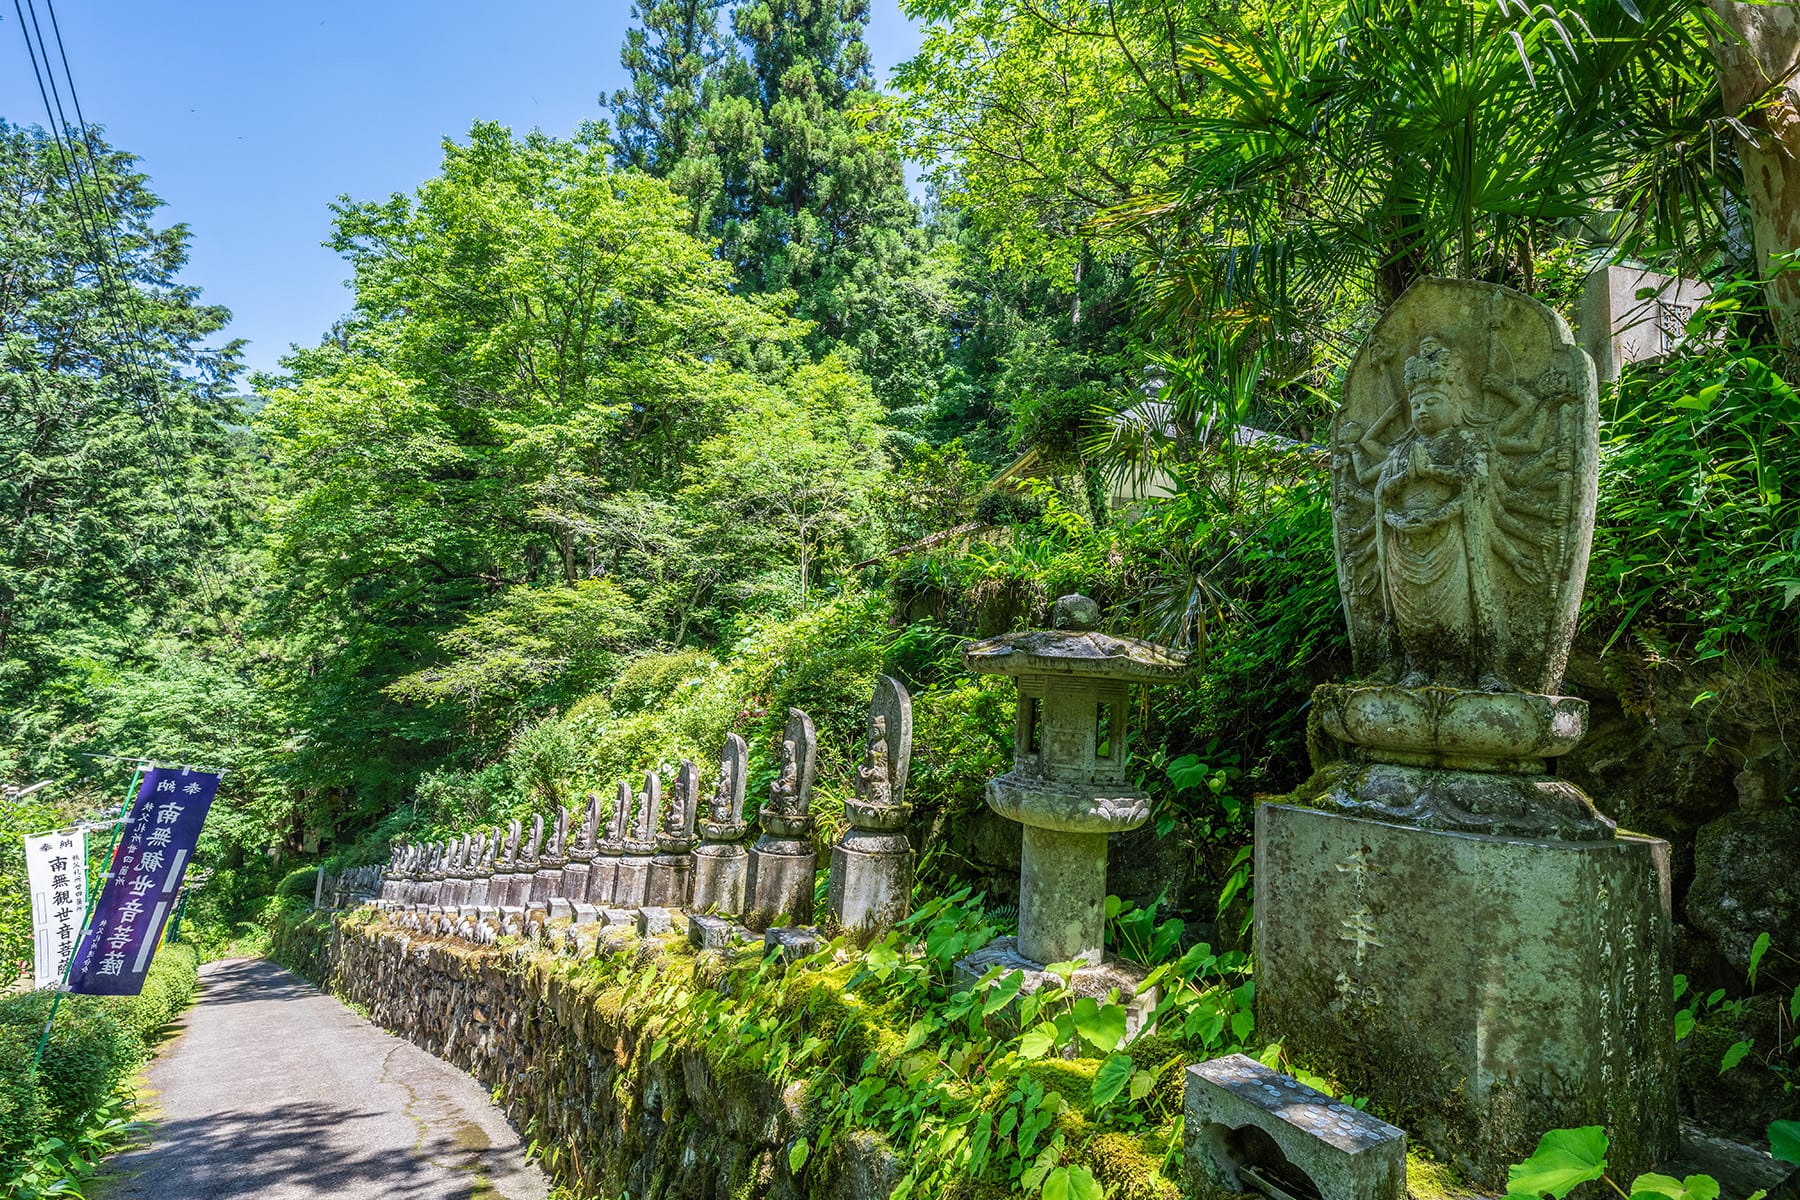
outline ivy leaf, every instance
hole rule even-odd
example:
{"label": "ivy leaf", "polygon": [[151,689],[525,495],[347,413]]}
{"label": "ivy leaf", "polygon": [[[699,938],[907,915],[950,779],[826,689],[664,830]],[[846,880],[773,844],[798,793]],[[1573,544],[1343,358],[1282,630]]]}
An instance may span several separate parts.
{"label": "ivy leaf", "polygon": [[1041,1022],[1022,1036],[1020,1044],[1021,1057],[1031,1060],[1039,1059],[1045,1057],[1059,1040],[1056,1025],[1050,1022]]}
{"label": "ivy leaf", "polygon": [[1745,1040],[1735,1043],[1727,1049],[1721,1061],[1719,1071],[1721,1075],[1736,1067],[1749,1053],[1753,1047],[1753,1042]]}
{"label": "ivy leaf", "polygon": [[1084,1167],[1058,1167],[1046,1176],[1042,1194],[1044,1200],[1104,1200],[1104,1193],[1091,1173]]}
{"label": "ivy leaf", "polygon": [[1091,1090],[1092,1100],[1097,1107],[1103,1107],[1111,1103],[1124,1090],[1132,1075],[1135,1065],[1129,1054],[1115,1053],[1105,1059],[1095,1075]]}
{"label": "ivy leaf", "polygon": [[1776,1120],[1768,1126],[1767,1132],[1770,1143],[1770,1153],[1774,1159],[1785,1162],[1800,1164],[1800,1121],[1790,1120]]}
{"label": "ivy leaf", "polygon": [[1129,1097],[1134,1102],[1141,1100],[1148,1095],[1155,1085],[1157,1073],[1147,1069],[1135,1071],[1131,1079],[1129,1089]]}
{"label": "ivy leaf", "polygon": [[1718,1181],[1707,1175],[1691,1175],[1682,1180],[1655,1173],[1647,1173],[1637,1177],[1631,1185],[1630,1194],[1633,1200],[1656,1200],[1661,1197],[1670,1200],[1717,1200],[1721,1190]]}
{"label": "ivy leaf", "polygon": [[788,1159],[791,1173],[798,1174],[804,1166],[810,1155],[811,1146],[807,1138],[802,1136],[789,1151]]}
{"label": "ivy leaf", "polygon": [[1091,996],[1077,999],[1072,1011],[1075,1027],[1080,1036],[1104,1054],[1115,1049],[1124,1038],[1126,1030],[1126,1012],[1122,1006],[1113,1004],[1099,1005]]}
{"label": "ivy leaf", "polygon": [[1680,1009],[1675,1014],[1674,1021],[1675,1037],[1677,1042],[1685,1039],[1692,1031],[1696,1024],[1696,1019],[1692,1009]]}
{"label": "ivy leaf", "polygon": [[1601,1178],[1606,1168],[1607,1137],[1602,1126],[1587,1126],[1579,1128],[1551,1130],[1543,1135],[1533,1155],[1523,1162],[1508,1168],[1507,1197],[1540,1197],[1548,1195],[1560,1200],[1579,1184]]}

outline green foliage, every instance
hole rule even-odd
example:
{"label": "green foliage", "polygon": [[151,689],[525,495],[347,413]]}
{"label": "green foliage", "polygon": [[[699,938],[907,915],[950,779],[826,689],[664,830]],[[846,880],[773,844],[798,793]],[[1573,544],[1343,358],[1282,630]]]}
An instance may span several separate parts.
{"label": "green foliage", "polygon": [[56,995],[50,991],[29,991],[0,1000],[0,1108],[0,1162],[12,1164],[1,1177],[18,1194],[51,1194],[56,1179],[90,1173],[102,1150],[117,1142],[122,1129],[119,1114],[128,1078],[147,1057],[160,1030],[189,1004],[198,985],[196,952],[186,945],[167,945],[157,952],[141,993],[134,997],[63,996],[39,1070],[32,1071],[37,1045]]}
{"label": "green foliage", "polygon": [[[1623,1200],[1717,1200],[1721,1189],[1717,1180],[1708,1175],[1691,1175],[1681,1179],[1654,1173],[1639,1174],[1627,1191],[1606,1174],[1606,1158],[1609,1140],[1602,1126],[1552,1130],[1543,1134],[1532,1157],[1508,1168],[1507,1197],[1540,1200],[1546,1196],[1560,1200],[1583,1183],[1602,1180]],[[1757,1190],[1748,1200],[1761,1200],[1766,1193]]]}
{"label": "green foliage", "polygon": [[1603,1178],[1605,1171],[1608,1140],[1602,1127],[1592,1126],[1576,1129],[1551,1130],[1543,1135],[1534,1154],[1524,1162],[1508,1168],[1507,1196],[1540,1198],[1546,1195],[1561,1200],[1578,1184]]}
{"label": "green foliage", "polygon": [[1736,645],[1763,646],[1765,654],[1793,644],[1795,600],[1800,598],[1800,397],[1784,377],[1779,352],[1762,341],[1755,314],[1741,315],[1752,295],[1751,284],[1722,287],[1692,321],[1697,338],[1659,367],[1627,372],[1619,383],[1601,457],[1601,500],[1588,583],[1588,614],[1610,642],[1626,627],[1675,626],[1703,659]]}

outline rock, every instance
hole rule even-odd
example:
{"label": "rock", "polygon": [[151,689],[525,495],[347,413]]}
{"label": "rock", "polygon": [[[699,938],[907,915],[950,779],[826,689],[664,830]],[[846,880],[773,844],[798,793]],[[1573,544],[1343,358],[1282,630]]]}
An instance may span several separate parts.
{"label": "rock", "polygon": [[1694,876],[1683,907],[1690,923],[1710,936],[1723,956],[1740,972],[1747,972],[1752,946],[1759,935],[1768,932],[1774,945],[1784,947],[1800,946],[1800,875],[1794,868],[1800,861],[1800,816],[1790,810],[1735,812],[1702,827],[1695,843]]}
{"label": "rock", "polygon": [[666,908],[655,906],[647,906],[637,909],[636,925],[637,931],[641,937],[650,937],[669,933],[673,929],[670,911]]}
{"label": "rock", "polygon": [[734,939],[732,923],[722,918],[706,915],[694,915],[689,917],[688,930],[689,943],[695,948],[704,950],[723,951],[730,947]]}

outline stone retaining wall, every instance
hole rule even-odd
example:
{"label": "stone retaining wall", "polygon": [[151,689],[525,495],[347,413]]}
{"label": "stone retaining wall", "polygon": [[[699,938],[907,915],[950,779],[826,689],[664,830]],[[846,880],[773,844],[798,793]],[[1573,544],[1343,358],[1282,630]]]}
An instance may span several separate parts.
{"label": "stone retaining wall", "polygon": [[794,1087],[782,1096],[760,1075],[721,1077],[702,1053],[678,1048],[649,1063],[651,1035],[603,1000],[601,988],[550,953],[420,938],[359,917],[335,920],[313,954],[295,945],[286,957],[312,961],[339,996],[365,1008],[376,1023],[456,1065],[496,1092],[503,1109],[527,1139],[546,1147],[545,1166],[581,1195],[662,1200],[720,1200],[766,1196],[778,1200],[876,1200],[887,1195],[899,1178],[899,1163],[880,1138],[848,1139],[829,1169],[809,1168],[800,1182],[788,1170],[788,1152],[804,1128],[803,1098]]}

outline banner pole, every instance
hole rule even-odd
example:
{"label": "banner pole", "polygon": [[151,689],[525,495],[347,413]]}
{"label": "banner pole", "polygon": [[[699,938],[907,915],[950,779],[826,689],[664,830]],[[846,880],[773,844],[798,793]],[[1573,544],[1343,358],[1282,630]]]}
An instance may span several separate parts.
{"label": "banner pole", "polygon": [[80,947],[105,882],[112,871],[124,826],[144,772],[146,760],[139,760],[131,784],[121,808],[119,821],[115,824],[112,840],[106,856],[106,867],[97,881],[97,886],[89,889],[87,909],[82,926],[78,932],[64,969],[62,985],[55,994],[33,1061],[32,1077],[37,1075],[52,1029],[54,1020],[71,973],[76,950]]}

